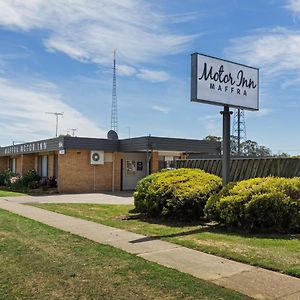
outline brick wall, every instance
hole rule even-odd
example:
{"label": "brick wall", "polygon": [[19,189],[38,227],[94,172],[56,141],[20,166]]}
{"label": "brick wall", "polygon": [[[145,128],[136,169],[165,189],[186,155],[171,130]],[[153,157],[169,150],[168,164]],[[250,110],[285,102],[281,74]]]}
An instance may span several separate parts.
{"label": "brick wall", "polygon": [[[58,188],[59,192],[87,192],[108,191],[112,191],[112,169],[113,165],[112,160],[102,165],[90,165],[90,150],[72,150],[66,150],[66,154],[58,156]],[[120,165],[121,153],[115,153],[114,155],[115,163],[114,161],[115,169],[115,191],[120,190]]]}
{"label": "brick wall", "polygon": [[[24,154],[14,157],[15,158],[16,158],[16,172],[19,174],[24,175],[29,170],[35,169],[38,174],[39,170],[39,156],[41,156],[36,153],[32,153],[34,154]],[[46,153],[41,154],[43,155],[47,155],[48,157],[48,171],[49,177],[54,175],[55,171],[54,166],[54,157],[55,153],[53,152],[48,152]],[[9,160],[13,158],[13,157],[0,157],[0,171],[2,171],[9,168]]]}
{"label": "brick wall", "polygon": [[1,172],[9,168],[9,157],[0,157],[0,172]]}
{"label": "brick wall", "polygon": [[[35,160],[36,154],[23,154],[22,156],[21,154],[20,164],[21,162],[20,170],[22,175],[26,174],[28,170],[36,169],[35,168]],[[18,161],[17,164],[18,165]],[[17,167],[18,170],[18,166]]]}

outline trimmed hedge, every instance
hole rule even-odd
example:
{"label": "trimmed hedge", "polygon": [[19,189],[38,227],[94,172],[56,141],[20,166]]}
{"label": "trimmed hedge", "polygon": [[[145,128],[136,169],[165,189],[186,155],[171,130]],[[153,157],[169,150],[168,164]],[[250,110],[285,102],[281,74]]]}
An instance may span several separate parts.
{"label": "trimmed hedge", "polygon": [[286,231],[300,231],[300,178],[284,178],[268,177],[266,178],[257,178],[246,180],[236,183],[231,183],[224,188],[217,194],[210,197],[205,207],[205,214],[211,220],[217,221],[224,224],[229,227],[237,227],[249,231],[255,232],[269,230],[281,232]]}
{"label": "trimmed hedge", "polygon": [[194,220],[198,219],[204,215],[203,211],[206,203],[209,197],[221,189],[221,179],[217,176],[205,172],[201,170],[193,169],[183,169],[168,170],[150,175],[138,182],[134,196],[135,212],[145,213],[151,216],[164,217],[181,220]]}

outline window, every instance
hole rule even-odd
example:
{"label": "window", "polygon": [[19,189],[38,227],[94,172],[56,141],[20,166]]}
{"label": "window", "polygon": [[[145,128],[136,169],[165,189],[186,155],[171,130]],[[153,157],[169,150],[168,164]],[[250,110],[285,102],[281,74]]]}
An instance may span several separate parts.
{"label": "window", "polygon": [[10,158],[10,170],[14,173],[16,173],[16,158],[12,158],[11,160]]}
{"label": "window", "polygon": [[175,161],[181,158],[180,157],[180,156],[175,155],[173,156],[160,156],[158,157],[159,161],[159,171],[161,171],[163,169],[171,169],[175,168]]}
{"label": "window", "polygon": [[42,155],[44,156],[39,156],[39,175],[44,178],[47,177],[48,177],[48,156],[46,155]]}

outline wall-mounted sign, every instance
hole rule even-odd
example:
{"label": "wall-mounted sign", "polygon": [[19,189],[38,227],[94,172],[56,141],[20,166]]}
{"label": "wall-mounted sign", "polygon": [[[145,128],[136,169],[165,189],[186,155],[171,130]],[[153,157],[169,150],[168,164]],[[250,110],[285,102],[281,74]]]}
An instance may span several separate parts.
{"label": "wall-mounted sign", "polygon": [[130,160],[126,160],[126,175],[135,175],[136,171],[136,161]]}
{"label": "wall-mounted sign", "polygon": [[47,150],[47,142],[43,141],[39,142],[27,143],[25,144],[17,145],[6,147],[4,149],[4,154],[15,154],[22,153],[35,152],[40,151]]}
{"label": "wall-mounted sign", "polygon": [[191,83],[191,101],[200,102],[217,105],[237,107],[244,109],[255,110],[259,110],[259,69],[213,57],[196,53],[192,54]]}

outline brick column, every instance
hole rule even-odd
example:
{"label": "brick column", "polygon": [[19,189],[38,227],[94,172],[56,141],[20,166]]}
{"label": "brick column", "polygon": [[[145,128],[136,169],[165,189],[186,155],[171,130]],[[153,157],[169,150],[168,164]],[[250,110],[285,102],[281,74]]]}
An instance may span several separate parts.
{"label": "brick column", "polygon": [[53,155],[52,153],[48,155],[48,177],[53,177],[55,175],[54,172],[54,153]]}
{"label": "brick column", "polygon": [[152,152],[151,159],[151,173],[155,173],[159,171],[159,165],[158,156],[158,152]]}
{"label": "brick column", "polygon": [[114,190],[116,191],[120,191],[121,187],[121,170],[122,172],[121,165],[121,160],[123,157],[123,153],[118,152],[114,152],[116,153],[113,153],[113,157],[114,163],[113,162],[114,168]]}
{"label": "brick column", "polygon": [[22,171],[23,161],[22,155],[20,155],[16,157],[16,173],[22,175]]}

